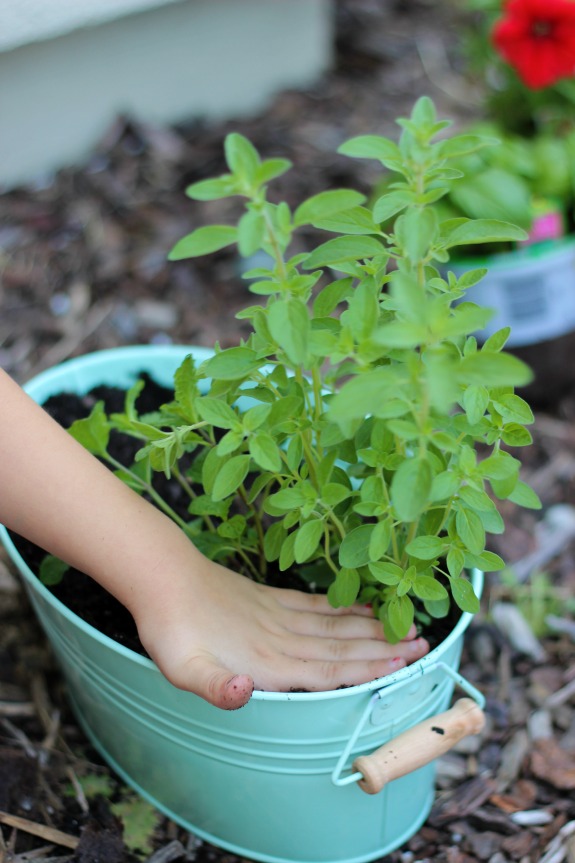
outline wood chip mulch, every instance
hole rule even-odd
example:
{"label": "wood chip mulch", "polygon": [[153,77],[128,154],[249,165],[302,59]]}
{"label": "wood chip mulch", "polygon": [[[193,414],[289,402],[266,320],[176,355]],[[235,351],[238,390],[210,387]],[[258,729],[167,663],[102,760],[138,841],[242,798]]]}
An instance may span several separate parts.
{"label": "wood chip mulch", "polygon": [[[0,365],[21,381],[60,360],[96,349],[131,343],[236,344],[243,331],[233,315],[248,299],[237,258],[227,253],[193,263],[166,264],[170,245],[199,223],[233,218],[233,206],[218,201],[198,208],[183,195],[186,184],[222,170],[222,138],[232,129],[245,133],[266,156],[287,155],[297,166],[279,192],[293,202],[335,184],[370,189],[372,165],[332,155],[337,145],[351,135],[369,132],[393,134],[393,117],[407,113],[418,94],[432,94],[442,114],[463,122],[477,109],[474,87],[463,82],[452,47],[456,42],[457,19],[451,1],[337,0],[337,55],[334,69],[309,91],[280,93],[262,116],[216,124],[197,121],[180,128],[153,128],[133,118],[118,117],[84,165],[0,194]],[[436,803],[427,824],[402,848],[384,858],[385,863],[564,863],[575,863],[575,397],[569,384],[554,403],[537,412],[533,446],[523,453],[525,477],[541,495],[544,510],[533,514],[505,505],[506,534],[491,545],[514,566],[501,578],[488,580],[481,612],[469,631],[461,671],[487,695],[487,728],[439,761]],[[10,565],[0,557],[0,863],[38,860],[44,863],[180,863],[187,861],[233,863],[239,859],[203,842],[138,801],[93,752],[68,709],[61,679]]]}

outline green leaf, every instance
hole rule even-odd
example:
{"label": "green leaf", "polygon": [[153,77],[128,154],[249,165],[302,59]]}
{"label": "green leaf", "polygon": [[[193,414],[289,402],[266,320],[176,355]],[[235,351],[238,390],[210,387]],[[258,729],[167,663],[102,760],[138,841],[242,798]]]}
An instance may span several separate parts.
{"label": "green leaf", "polygon": [[344,236],[332,239],[321,245],[311,252],[302,264],[303,268],[309,270],[329,266],[334,266],[343,262],[369,259],[385,253],[385,249],[381,242],[370,236],[360,236],[348,237]]}
{"label": "green leaf", "polygon": [[459,440],[447,432],[438,431],[433,433],[431,440],[434,446],[438,447],[442,452],[453,453],[459,453]]}
{"label": "green leaf", "polygon": [[405,571],[397,589],[396,596],[402,596],[408,593],[411,589],[417,573],[416,567],[414,565],[410,565]]}
{"label": "green leaf", "polygon": [[519,480],[508,499],[518,505],[530,509],[538,510],[542,508],[542,504],[540,499],[534,490],[521,480]]}
{"label": "green leaf", "polygon": [[463,486],[460,490],[460,498],[472,509],[480,512],[485,511],[492,511],[495,507],[495,505],[489,496],[484,491],[467,486]]}
{"label": "green leaf", "polygon": [[386,563],[378,561],[373,561],[368,566],[369,570],[373,577],[380,583],[390,586],[397,586],[403,577],[403,570],[398,565],[390,563]]}
{"label": "green leaf", "polygon": [[388,348],[415,348],[425,342],[428,337],[428,330],[424,323],[415,323],[404,321],[394,320],[378,328],[373,337],[376,342]]}
{"label": "green leaf", "polygon": [[142,856],[147,857],[153,850],[154,834],[160,822],[162,816],[158,810],[148,802],[135,794],[130,794],[127,798],[112,804],[111,810],[116,817],[121,820],[123,827],[123,841],[130,850],[134,852],[139,851]]}
{"label": "green leaf", "polygon": [[298,435],[290,440],[287,450],[286,457],[287,463],[290,469],[294,473],[298,473],[303,457],[303,443],[301,437]]}
{"label": "green leaf", "polygon": [[360,578],[357,570],[343,567],[339,571],[335,580],[330,586],[328,590],[328,598],[331,604],[335,607],[349,607],[356,601],[360,588]]}
{"label": "green leaf", "polygon": [[479,517],[486,532],[494,534],[503,534],[505,529],[505,524],[502,517],[494,505],[492,509],[488,510],[482,510],[478,511]]}
{"label": "green leaf", "polygon": [[356,235],[362,235],[379,234],[380,230],[379,226],[374,220],[371,211],[365,207],[358,206],[340,213],[335,214],[329,217],[315,220],[314,226],[320,229],[336,233]]}
{"label": "green leaf", "polygon": [[373,220],[377,223],[384,223],[400,212],[412,203],[414,198],[413,193],[406,191],[391,191],[380,197],[375,203],[373,209]]}
{"label": "green leaf", "polygon": [[249,184],[253,183],[260,165],[260,159],[256,149],[247,138],[240,134],[234,132],[226,136],[224,143],[225,156],[228,167],[238,178]]}
{"label": "green leaf", "polygon": [[534,415],[529,405],[520,396],[510,393],[501,395],[492,401],[495,407],[505,421],[523,424],[530,424],[534,422]]}
{"label": "green leaf", "polygon": [[505,568],[505,563],[499,555],[489,551],[485,551],[478,555],[465,554],[465,565],[469,567],[475,567],[484,572],[500,571]]}
{"label": "green leaf", "polygon": [[528,430],[518,423],[506,423],[503,428],[502,439],[505,444],[511,447],[518,447],[529,446],[533,441],[532,436]]}
{"label": "green leaf", "polygon": [[482,347],[482,352],[500,352],[505,345],[511,332],[511,327],[505,327],[498,330],[487,338]]}
{"label": "green leaf", "polygon": [[453,597],[457,605],[462,611],[474,614],[480,610],[480,605],[479,600],[475,594],[472,585],[463,576],[450,579],[450,586]]}
{"label": "green leaf", "polygon": [[274,522],[265,532],[263,546],[265,558],[269,563],[279,559],[283,543],[287,536],[287,532],[281,522]]}
{"label": "green leaf", "polygon": [[410,207],[403,217],[402,233],[404,237],[404,251],[407,258],[414,264],[425,257],[437,234],[437,218],[434,210],[430,208]]}
{"label": "green leaf", "polygon": [[459,536],[464,545],[474,554],[481,554],[485,546],[485,531],[481,519],[474,511],[462,506],[458,510],[456,516],[456,529]]}
{"label": "green leaf", "polygon": [[294,531],[285,538],[285,539],[282,545],[278,564],[280,571],[284,571],[292,567],[295,561],[294,552],[294,546],[296,535]]}
{"label": "green leaf", "polygon": [[279,300],[269,307],[268,322],[272,337],[287,355],[290,361],[295,365],[301,365],[306,361],[310,332],[310,322],[309,315],[306,305],[300,300],[292,297],[285,300]]}
{"label": "green leaf", "polygon": [[296,210],[294,214],[294,225],[299,226],[313,223],[320,219],[325,218],[360,205],[365,201],[365,196],[354,190],[342,189],[321,192],[304,201]]}
{"label": "green leaf", "polygon": [[493,166],[484,168],[477,176],[468,175],[451,188],[451,199],[462,213],[477,219],[502,220],[525,229],[529,229],[532,209],[531,191],[525,179],[509,170]]}
{"label": "green leaf", "polygon": [[390,601],[387,608],[387,612],[390,625],[399,640],[405,638],[414,620],[414,608],[413,603],[407,595],[393,597]]}
{"label": "green leaf", "polygon": [[129,420],[133,420],[138,418],[138,414],[136,408],[136,403],[138,398],[145,387],[145,382],[143,379],[139,379],[126,391],[124,405],[124,412]]}
{"label": "green leaf", "polygon": [[365,524],[355,528],[346,535],[340,544],[339,553],[339,560],[340,566],[350,568],[358,568],[369,563],[370,559],[369,547],[371,538],[374,528],[374,524]]}
{"label": "green leaf", "polygon": [[488,268],[477,268],[467,271],[457,278],[457,286],[461,289],[467,289],[475,285],[479,282],[488,274]]}
{"label": "green leaf", "polygon": [[215,447],[209,451],[202,464],[201,480],[205,491],[208,496],[212,495],[215,479],[223,464],[228,460],[228,456],[221,458]]}
{"label": "green leaf", "polygon": [[423,600],[425,610],[430,617],[434,619],[442,619],[447,617],[449,613],[451,605],[449,594],[442,599],[438,600]]}
{"label": "green leaf", "polygon": [[186,195],[194,200],[205,201],[215,200],[231,196],[237,193],[233,179],[230,175],[223,175],[222,177],[211,179],[203,180],[190,185],[186,189]]}
{"label": "green leaf", "polygon": [[439,146],[439,155],[443,158],[451,159],[454,158],[460,158],[475,152],[485,147],[492,147],[501,143],[497,138],[480,135],[466,134],[461,134],[453,137],[441,142]]}
{"label": "green leaf", "polygon": [[477,330],[482,330],[493,316],[493,310],[477,306],[471,303],[467,303],[456,306],[451,315],[446,321],[442,323],[440,332],[446,337],[453,337],[461,335],[467,335]]}
{"label": "green leaf", "polygon": [[121,414],[115,414],[112,418],[114,426],[124,431],[131,432],[144,439],[149,441],[158,442],[162,441],[163,445],[167,445],[166,440],[170,437],[170,433],[163,431],[154,425],[134,419],[128,420]]}
{"label": "green leaf", "polygon": [[484,415],[489,403],[489,393],[486,387],[480,384],[473,384],[466,389],[463,396],[463,406],[470,424],[474,425],[478,423]]}
{"label": "green leaf", "polygon": [[346,382],[330,402],[328,412],[329,419],[337,423],[351,419],[359,419],[377,411],[378,404],[384,406],[388,398],[393,398],[401,388],[406,377],[406,370],[398,370],[390,368],[379,368],[360,374]]}
{"label": "green leaf", "polygon": [[482,351],[463,358],[459,364],[458,377],[460,383],[473,385],[494,386],[523,386],[531,382],[533,375],[528,366],[522,361],[511,354],[487,352]]}
{"label": "green leaf", "polygon": [[371,562],[377,561],[387,553],[391,540],[391,524],[389,518],[375,524],[369,542],[368,554]]}
{"label": "green leaf", "polygon": [[175,398],[184,417],[189,423],[194,423],[197,419],[195,403],[199,395],[195,362],[193,357],[190,353],[183,361],[175,372],[174,377]]}
{"label": "green leaf", "polygon": [[419,536],[406,545],[406,550],[411,556],[421,560],[431,560],[440,556],[443,552],[445,548],[445,540],[435,536]]}
{"label": "green leaf", "polygon": [[355,137],[345,142],[338,148],[338,152],[344,155],[356,158],[366,158],[380,160],[385,166],[390,162],[394,163],[403,161],[401,153],[396,143],[389,139],[381,136],[371,135],[364,135]]}
{"label": "green leaf", "polygon": [[264,184],[286,173],[292,166],[291,161],[281,158],[274,158],[262,161],[256,172],[255,179],[258,185]]}
{"label": "green leaf", "polygon": [[432,473],[428,460],[416,457],[403,462],[394,474],[391,484],[390,494],[392,503],[399,519],[405,522],[414,522],[426,508],[431,490],[432,478]]}
{"label": "green leaf", "polygon": [[332,508],[336,506],[344,500],[348,498],[352,493],[351,489],[339,483],[331,482],[322,487],[321,494],[321,499],[323,503]]}
{"label": "green leaf", "polygon": [[217,474],[214,481],[212,495],[214,500],[222,500],[236,491],[243,482],[249,471],[250,460],[250,455],[239,455],[231,458],[225,462]]}
{"label": "green leaf", "polygon": [[219,456],[223,456],[231,454],[239,448],[242,444],[245,436],[241,430],[236,431],[230,431],[222,437],[218,443],[216,448]]}
{"label": "green leaf", "polygon": [[434,476],[430,494],[430,502],[437,502],[446,500],[454,495],[458,490],[460,483],[459,477],[452,471],[444,471]]}
{"label": "green leaf", "polygon": [[254,431],[259,428],[269,417],[271,410],[271,405],[267,404],[260,405],[257,405],[242,414],[242,424],[244,429],[249,432]]}
{"label": "green leaf", "polygon": [[404,440],[410,441],[411,440],[415,440],[420,436],[420,431],[414,422],[400,419],[391,419],[388,424],[389,430],[396,436]]}
{"label": "green leaf", "polygon": [[87,418],[79,419],[72,423],[68,430],[71,436],[83,446],[91,453],[95,455],[102,456],[106,454],[110,435],[111,425],[105,413],[104,406],[104,402],[100,401],[95,404],[90,414]]}
{"label": "green leaf", "polygon": [[229,510],[229,502],[223,501],[214,501],[207,495],[201,495],[192,499],[188,508],[188,512],[193,515],[206,516],[215,516],[219,518],[226,518]]}
{"label": "green leaf", "polygon": [[448,594],[444,586],[431,576],[427,575],[417,575],[413,583],[413,593],[420,599],[430,601],[442,601]]}
{"label": "green leaf", "polygon": [[221,351],[202,363],[201,370],[207,376],[217,380],[238,380],[247,376],[252,372],[261,367],[262,361],[254,350],[244,347],[235,347]]}
{"label": "green leaf", "polygon": [[249,438],[249,451],[257,465],[265,470],[276,472],[281,470],[282,463],[280,453],[277,444],[271,435],[264,433],[257,433]]}
{"label": "green leaf", "polygon": [[273,429],[280,427],[302,413],[303,407],[303,402],[301,398],[296,396],[290,396],[277,399],[272,405],[271,411],[268,420],[268,426]]}
{"label": "green leaf", "polygon": [[230,226],[215,225],[201,227],[179,240],[169,253],[168,260],[175,261],[196,257],[215,252],[237,241],[238,232],[236,227]]}
{"label": "green leaf", "polygon": [[285,488],[269,496],[268,501],[273,507],[286,512],[302,507],[307,501],[307,496],[301,487],[295,487],[291,488]]}
{"label": "green leaf", "polygon": [[41,561],[39,569],[38,576],[42,584],[46,586],[54,586],[60,583],[66,573],[70,568],[68,564],[56,557],[48,554]]}
{"label": "green leaf", "polygon": [[217,528],[217,533],[224,538],[233,540],[237,540],[244,534],[247,525],[246,518],[240,514],[235,514],[229,519],[222,522]]}
{"label": "green leaf", "polygon": [[309,559],[316,551],[324,532],[324,522],[318,518],[305,523],[297,531],[294,546],[295,563],[302,563]]}
{"label": "green leaf", "polygon": [[520,468],[520,462],[505,452],[499,452],[484,459],[479,463],[478,468],[481,475],[491,480],[505,480],[516,477]]}
{"label": "green leaf", "polygon": [[205,396],[197,399],[195,404],[197,412],[202,420],[209,423],[217,428],[228,429],[241,429],[241,423],[239,418],[231,407],[225,402],[220,399]]}
{"label": "green leaf", "polygon": [[449,574],[454,577],[458,577],[461,573],[465,565],[465,555],[462,549],[453,546],[448,553],[446,561]]}
{"label": "green leaf", "polygon": [[458,222],[457,226],[451,227],[450,222],[445,222],[440,225],[443,235],[441,245],[445,248],[450,248],[455,246],[499,242],[518,242],[527,239],[527,233],[520,228],[507,222],[491,219],[472,219],[462,224],[460,220],[453,220]]}
{"label": "green leaf", "polygon": [[518,479],[518,473],[515,473],[503,480],[489,479],[492,491],[500,500],[508,499],[516,487]]}
{"label": "green leaf", "polygon": [[341,302],[349,296],[353,290],[353,280],[350,278],[343,278],[330,283],[320,291],[313,303],[313,310],[315,318],[320,318],[329,316]]}
{"label": "green leaf", "polygon": [[263,242],[265,233],[265,221],[263,215],[259,213],[251,210],[244,213],[238,224],[238,235],[237,239],[239,252],[242,257],[249,257],[254,254],[261,246]]}

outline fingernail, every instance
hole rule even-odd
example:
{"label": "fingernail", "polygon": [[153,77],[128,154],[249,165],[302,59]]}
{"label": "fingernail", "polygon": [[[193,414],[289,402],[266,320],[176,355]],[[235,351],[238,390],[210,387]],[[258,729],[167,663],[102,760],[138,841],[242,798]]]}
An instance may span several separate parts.
{"label": "fingernail", "polygon": [[393,666],[397,666],[397,667],[405,665],[405,660],[401,657],[395,657],[390,660],[390,661]]}
{"label": "fingernail", "polygon": [[411,652],[420,652],[422,648],[422,644],[423,640],[422,638],[418,638],[408,643],[408,647]]}

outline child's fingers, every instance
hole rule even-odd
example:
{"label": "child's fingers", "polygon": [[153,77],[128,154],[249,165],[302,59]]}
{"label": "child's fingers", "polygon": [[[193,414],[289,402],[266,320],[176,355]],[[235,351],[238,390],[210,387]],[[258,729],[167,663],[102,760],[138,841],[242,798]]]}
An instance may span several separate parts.
{"label": "child's fingers", "polygon": [[285,639],[284,653],[288,656],[302,660],[335,663],[385,661],[396,657],[403,659],[409,664],[419,659],[429,651],[429,646],[426,640],[422,638],[392,644],[370,638],[321,638],[296,636],[290,639]]}
{"label": "child's fingers", "polygon": [[270,681],[267,671],[259,678],[255,679],[255,689],[281,691],[329,691],[369,682],[404,668],[407,664],[404,658],[396,656],[385,659],[335,662],[325,661],[306,661],[285,659],[281,669],[277,668],[275,682]]}

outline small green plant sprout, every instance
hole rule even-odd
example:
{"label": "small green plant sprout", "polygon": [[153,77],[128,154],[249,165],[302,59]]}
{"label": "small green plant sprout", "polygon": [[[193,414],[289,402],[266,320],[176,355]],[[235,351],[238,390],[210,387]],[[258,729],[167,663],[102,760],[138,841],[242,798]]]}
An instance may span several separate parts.
{"label": "small green plant sprout", "polygon": [[512,604],[520,611],[532,630],[535,636],[539,638],[550,634],[552,630],[548,623],[549,617],[557,617],[562,615],[571,616],[575,615],[575,600],[567,587],[556,584],[551,574],[545,571],[536,570],[530,575],[529,580],[524,582],[517,578],[511,565],[500,574],[499,581],[490,597],[490,605],[499,602],[508,602]]}
{"label": "small green plant sprout", "polygon": [[[250,142],[237,133],[224,140],[228,174],[191,185],[186,192],[196,202],[241,195],[246,208],[237,225],[202,226],[178,242],[169,255],[175,261],[210,253],[235,244],[248,259],[261,249],[272,262],[244,274],[256,299],[237,316],[251,323],[251,335],[235,348],[219,349],[198,367],[189,356],[176,372],[174,400],[152,415],[139,416],[135,406],[141,382],[128,393],[124,414],[107,416],[100,405],[70,431],[94,452],[107,459],[133,487],[148,493],[169,512],[151,485],[155,470],[173,476],[189,495],[189,517],[174,517],[204,554],[261,581],[290,571],[315,589],[325,590],[334,607],[370,602],[391,641],[403,638],[418,612],[430,618],[447,615],[452,598],[460,609],[475,613],[479,604],[466,573],[474,566],[488,572],[504,568],[502,559],[486,549],[486,536],[505,529],[493,497],[537,508],[538,498],[519,477],[520,462],[504,448],[530,444],[531,409],[513,388],[530,382],[531,372],[519,359],[502,351],[509,332],[501,329],[480,348],[472,334],[486,324],[491,312],[464,300],[466,289],[481,280],[485,270],[441,276],[453,248],[478,243],[520,240],[525,232],[503,221],[460,218],[440,222],[435,206],[460,174],[450,163],[484,145],[474,136],[446,137],[431,100],[421,98],[409,118],[397,120],[402,132],[398,142],[379,136],[357,136],[338,150],[349,157],[375,159],[402,178],[372,205],[355,189],[327,190],[308,199],[295,208],[268,201],[268,184],[291,167],[286,159],[262,159]],[[107,450],[112,428],[142,440],[133,466],[116,465]],[[310,225],[327,233],[312,251],[291,255],[293,233]]]}

